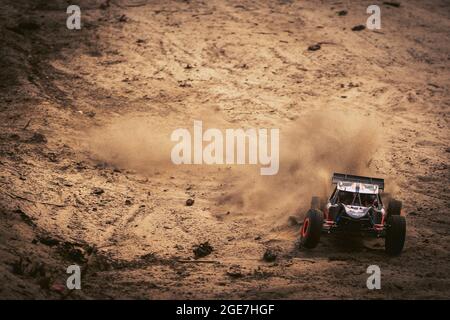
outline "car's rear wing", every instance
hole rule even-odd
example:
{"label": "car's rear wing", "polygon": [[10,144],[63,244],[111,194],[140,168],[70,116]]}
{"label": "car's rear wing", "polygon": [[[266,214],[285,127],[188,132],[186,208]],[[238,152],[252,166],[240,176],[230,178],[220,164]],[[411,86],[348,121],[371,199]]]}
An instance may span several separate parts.
{"label": "car's rear wing", "polygon": [[384,190],[384,179],[368,177],[353,175],[344,174],[338,173],[334,173],[332,177],[332,184],[336,184],[341,181],[346,182],[355,182],[360,183],[377,185],[380,190]]}

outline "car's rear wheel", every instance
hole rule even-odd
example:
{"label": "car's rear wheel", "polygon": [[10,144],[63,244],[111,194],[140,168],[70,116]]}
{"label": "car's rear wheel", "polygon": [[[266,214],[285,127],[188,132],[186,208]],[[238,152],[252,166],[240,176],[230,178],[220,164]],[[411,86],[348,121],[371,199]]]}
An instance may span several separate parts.
{"label": "car's rear wheel", "polygon": [[392,199],[389,202],[388,208],[387,211],[387,217],[392,216],[397,216],[401,215],[402,206],[402,202],[398,200]]}
{"label": "car's rear wheel", "polygon": [[304,247],[312,249],[312,248],[316,247],[320,240],[322,230],[323,222],[323,214],[321,211],[314,209],[310,209],[307,213],[300,231],[300,244]]}
{"label": "car's rear wheel", "polygon": [[386,253],[393,256],[398,255],[402,252],[404,245],[406,234],[406,220],[404,216],[396,215],[389,216],[387,221],[386,230],[385,249]]}

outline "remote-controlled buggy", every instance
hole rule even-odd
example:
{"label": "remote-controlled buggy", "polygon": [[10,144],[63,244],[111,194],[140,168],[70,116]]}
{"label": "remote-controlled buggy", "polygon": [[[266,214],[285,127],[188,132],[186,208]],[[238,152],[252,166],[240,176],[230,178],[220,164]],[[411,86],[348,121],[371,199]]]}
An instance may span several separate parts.
{"label": "remote-controlled buggy", "polygon": [[312,197],[311,206],[303,222],[300,232],[300,244],[307,248],[315,248],[319,242],[322,233],[332,233],[343,232],[366,236],[385,238],[385,251],[390,255],[399,255],[403,249],[406,231],[406,219],[401,214],[402,205],[401,201],[391,199],[386,209],[380,194],[384,189],[384,179],[334,173],[332,177],[332,182],[336,187],[327,202],[323,201],[318,197]]}

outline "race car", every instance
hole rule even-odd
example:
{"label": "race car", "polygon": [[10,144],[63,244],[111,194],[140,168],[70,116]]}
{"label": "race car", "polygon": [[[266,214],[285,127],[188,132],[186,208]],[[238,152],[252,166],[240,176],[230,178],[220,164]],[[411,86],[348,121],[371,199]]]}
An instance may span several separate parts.
{"label": "race car", "polygon": [[320,197],[312,197],[311,207],[306,214],[300,232],[300,244],[304,247],[311,249],[318,245],[322,233],[331,233],[344,232],[361,236],[370,236],[385,239],[385,252],[390,255],[400,255],[404,246],[406,231],[406,222],[405,217],[401,215],[402,207],[402,202],[394,199],[390,200],[386,209],[381,197],[381,193],[384,189],[384,179],[344,174],[334,172],[331,183],[336,185],[331,195],[327,201],[323,201]]}

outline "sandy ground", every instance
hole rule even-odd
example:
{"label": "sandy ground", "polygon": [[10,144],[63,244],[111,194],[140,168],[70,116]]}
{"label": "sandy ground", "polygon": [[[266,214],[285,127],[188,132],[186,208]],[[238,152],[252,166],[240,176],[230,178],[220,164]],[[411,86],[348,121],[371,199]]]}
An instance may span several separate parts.
{"label": "sandy ground", "polygon": [[[382,298],[389,299],[450,298],[449,173],[450,140],[449,129],[450,3],[446,1],[402,1],[400,6],[382,5],[382,30],[351,31],[354,26],[366,23],[368,1],[135,1],[80,1],[83,27],[78,31],[66,29],[66,1],[2,0],[0,6],[1,47],[0,52],[0,297],[6,299],[70,299],[109,298],[144,299],[363,299]],[[404,253],[399,257],[386,257],[382,240],[354,240],[326,237],[314,251],[297,248],[298,225],[312,195],[329,192],[332,171],[375,175],[386,178],[387,192],[403,201],[408,228]],[[260,177],[256,166],[189,166],[182,168],[171,165],[169,132],[179,127],[191,128],[195,119],[204,121],[204,126],[222,128],[281,128],[281,169],[276,177]],[[83,267],[82,291],[65,290],[66,268],[73,263]],[[382,290],[366,289],[366,267],[379,264],[382,272]],[[193,246],[208,241],[214,249],[210,255],[194,260]],[[268,248],[278,256],[272,263],[261,259]],[[321,50],[311,51],[308,46],[319,43]],[[186,199],[196,200],[192,206],[186,206]]]}

